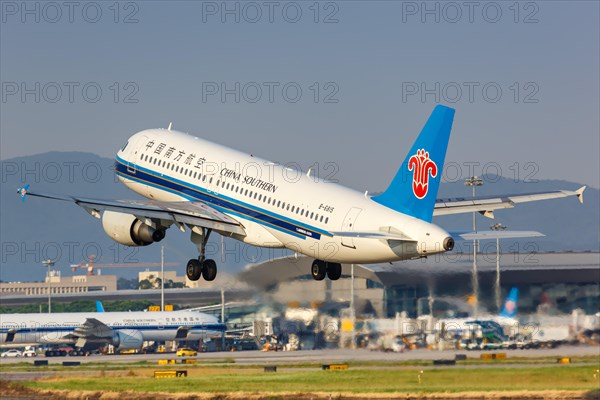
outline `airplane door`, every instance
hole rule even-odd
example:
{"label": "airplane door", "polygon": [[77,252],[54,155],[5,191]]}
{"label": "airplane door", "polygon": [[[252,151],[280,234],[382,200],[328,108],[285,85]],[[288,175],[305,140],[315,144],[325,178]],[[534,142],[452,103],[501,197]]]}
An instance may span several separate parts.
{"label": "airplane door", "polygon": [[[347,232],[354,231],[355,222],[358,216],[362,210],[361,208],[353,207],[348,212],[345,218],[341,228],[342,232]],[[354,242],[352,237],[342,237],[341,244],[346,247],[355,248]]]}
{"label": "airplane door", "polygon": [[136,165],[139,161],[141,156],[142,150],[142,146],[147,142],[147,136],[140,136],[133,145],[132,150],[128,156],[128,161],[127,166],[128,172],[135,174],[137,172]]}

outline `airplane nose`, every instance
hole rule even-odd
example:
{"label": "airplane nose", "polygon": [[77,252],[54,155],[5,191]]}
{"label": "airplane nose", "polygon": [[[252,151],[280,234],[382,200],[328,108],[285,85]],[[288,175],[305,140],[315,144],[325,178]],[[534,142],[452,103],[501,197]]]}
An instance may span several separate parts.
{"label": "airplane nose", "polygon": [[451,237],[446,237],[443,242],[443,247],[446,251],[450,251],[454,248],[455,242],[453,238]]}

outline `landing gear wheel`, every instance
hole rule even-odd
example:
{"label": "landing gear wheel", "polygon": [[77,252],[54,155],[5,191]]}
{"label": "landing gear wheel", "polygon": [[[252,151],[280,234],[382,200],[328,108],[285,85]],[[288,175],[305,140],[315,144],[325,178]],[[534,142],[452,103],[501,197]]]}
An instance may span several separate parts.
{"label": "landing gear wheel", "polygon": [[327,275],[330,280],[334,281],[339,279],[341,275],[342,269],[341,264],[337,263],[327,263]]}
{"label": "landing gear wheel", "polygon": [[206,259],[204,263],[202,271],[202,277],[207,281],[212,281],[216,278],[217,272],[217,265],[215,261],[211,259]]}
{"label": "landing gear wheel", "polygon": [[326,263],[323,261],[319,260],[315,260],[312,264],[311,271],[312,276],[314,280],[320,281],[324,279],[326,275],[327,270]]}
{"label": "landing gear wheel", "polygon": [[188,261],[186,268],[186,272],[187,278],[191,281],[196,281],[201,277],[203,268],[202,269],[202,264],[199,260],[195,259],[192,259]]}

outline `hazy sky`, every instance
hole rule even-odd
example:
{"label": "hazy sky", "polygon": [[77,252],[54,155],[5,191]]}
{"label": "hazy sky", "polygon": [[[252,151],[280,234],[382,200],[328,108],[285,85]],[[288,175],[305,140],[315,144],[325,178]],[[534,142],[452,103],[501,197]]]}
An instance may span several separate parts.
{"label": "hazy sky", "polygon": [[362,190],[381,190],[388,184],[436,102],[456,107],[457,111],[447,159],[455,169],[446,178],[456,179],[475,173],[489,172],[517,178],[564,179],[599,187],[600,174],[599,77],[599,5],[598,1],[477,2],[337,1],[259,2],[144,1],[122,2],[1,2],[0,77],[2,83],[0,157],[4,159],[54,150],[88,151],[110,158],[132,133],[149,127],[166,127],[171,120],[178,129],[275,161],[300,163],[304,168],[318,162],[320,173]]}

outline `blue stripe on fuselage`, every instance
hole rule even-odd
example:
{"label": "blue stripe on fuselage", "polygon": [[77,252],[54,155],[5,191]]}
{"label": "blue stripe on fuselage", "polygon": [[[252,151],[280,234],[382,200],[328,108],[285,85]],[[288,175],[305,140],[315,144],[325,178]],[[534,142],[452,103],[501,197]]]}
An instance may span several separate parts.
{"label": "blue stripe on fuselage", "polygon": [[[308,225],[297,226],[298,222],[281,215],[263,209],[259,209],[247,203],[217,193],[211,192],[203,188],[157,172],[138,165],[128,166],[128,162],[118,156],[115,165],[117,174],[124,177],[181,196],[191,201],[198,200],[203,201],[215,207],[220,211],[233,214],[245,218],[249,218],[257,222],[301,239],[308,237],[319,240],[322,234],[331,236],[330,233]],[[129,171],[133,168],[135,172]]]}

